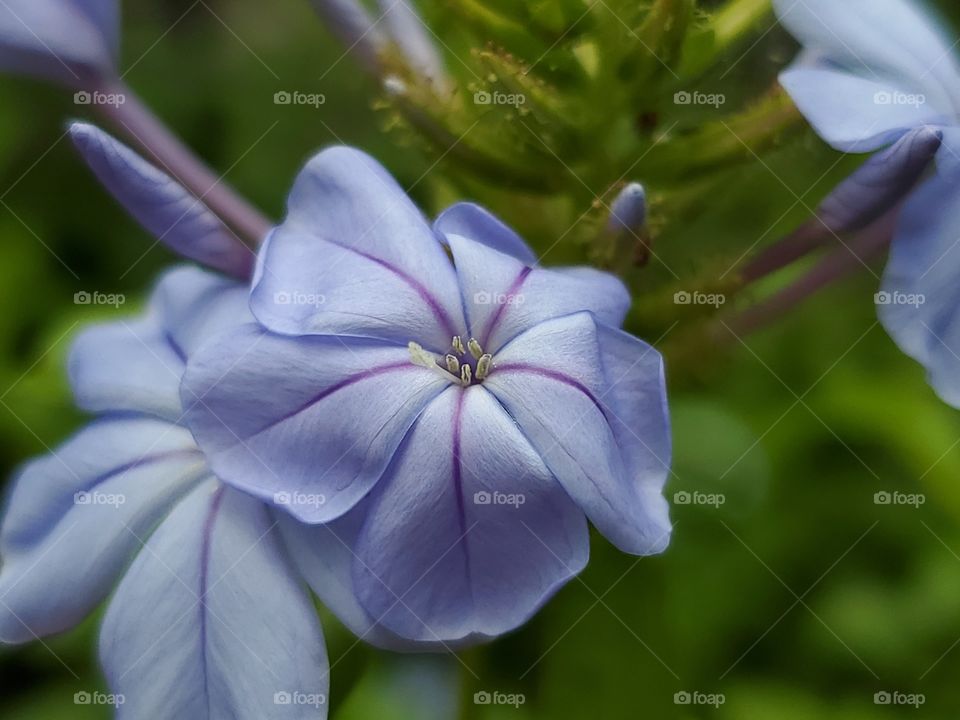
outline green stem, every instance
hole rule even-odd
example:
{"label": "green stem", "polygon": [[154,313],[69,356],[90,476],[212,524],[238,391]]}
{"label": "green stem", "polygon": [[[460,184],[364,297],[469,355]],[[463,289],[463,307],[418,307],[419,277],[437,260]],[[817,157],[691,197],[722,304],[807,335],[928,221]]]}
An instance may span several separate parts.
{"label": "green stem", "polygon": [[726,5],[714,14],[711,23],[714,34],[715,47],[718,53],[722,52],[741,39],[741,37],[752,31],[755,26],[767,15],[772,11],[771,0],[731,0]]}

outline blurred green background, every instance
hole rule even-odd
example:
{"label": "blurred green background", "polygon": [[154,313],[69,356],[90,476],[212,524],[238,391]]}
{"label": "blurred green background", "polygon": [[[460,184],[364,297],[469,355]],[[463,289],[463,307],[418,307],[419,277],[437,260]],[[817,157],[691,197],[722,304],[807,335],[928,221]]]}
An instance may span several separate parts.
{"label": "blurred green background", "polygon": [[[939,402],[924,382],[922,370],[900,353],[877,324],[872,298],[878,280],[866,272],[805,304],[776,326],[723,347],[703,345],[694,368],[683,362],[669,370],[676,454],[668,492],[723,495],[720,507],[674,504],[675,542],[663,557],[636,561],[595,537],[591,563],[528,626],[498,642],[437,663],[390,657],[360,645],[331,618],[324,618],[332,670],[331,717],[353,720],[447,717],[539,719],[720,718],[734,720],[861,720],[902,717],[954,719],[960,703],[960,415]],[[362,147],[387,165],[429,213],[466,192],[455,163],[433,168],[433,157],[379,105],[377,88],[317,21],[305,1],[152,0],[125,4],[123,68],[127,80],[192,147],[273,218],[280,218],[287,189],[300,165],[318,148],[338,141]],[[84,421],[70,401],[63,362],[71,337],[85,321],[133,312],[159,270],[176,260],[142,231],[94,182],[64,137],[64,119],[79,114],[67,92],[6,76],[0,80],[0,456],[6,478],[28,457],[54,447]],[[708,188],[658,236],[656,250],[684,276],[760,241],[766,244],[791,228],[850,167],[802,128],[763,157],[705,177]],[[96,658],[96,617],[72,633],[26,647],[0,650],[0,717],[11,720],[109,717],[107,709],[73,704],[74,692],[104,689]],[[547,253],[545,264],[585,258],[590,248],[563,239],[564,217],[591,210],[574,196],[557,218],[542,200],[472,182],[469,191],[522,230],[533,246]],[[719,66],[708,86],[736,98],[766,89],[795,50],[792,41],[768,19],[724,60],[728,65],[748,52],[729,75]],[[430,20],[457,55],[478,46],[477,37],[455,32],[459,15],[446,2],[430,5]],[[278,90],[322,91],[327,101],[321,108],[277,106],[271,100]],[[125,307],[94,310],[73,304],[74,292],[125,293]],[[471,699],[480,691],[524,694],[520,708],[476,705]],[[920,709],[877,705],[876,692],[922,693]],[[875,504],[875,492],[924,494],[919,508]],[[720,707],[676,704],[681,692],[724,695]],[[637,294],[660,283],[655,264],[630,276]],[[653,342],[661,333],[656,323],[633,327]],[[646,180],[642,161],[629,179]]]}

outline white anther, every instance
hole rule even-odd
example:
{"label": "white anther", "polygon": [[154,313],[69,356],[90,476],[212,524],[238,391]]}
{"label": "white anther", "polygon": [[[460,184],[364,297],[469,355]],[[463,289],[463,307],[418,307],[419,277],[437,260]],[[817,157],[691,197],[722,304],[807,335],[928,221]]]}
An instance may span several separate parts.
{"label": "white anther", "polygon": [[452,340],[452,346],[455,351],[462,356],[465,352],[465,348],[461,336],[454,336]]}
{"label": "white anther", "polygon": [[461,383],[465,386],[469,386],[472,381],[472,373],[471,366],[465,363],[461,368]]}

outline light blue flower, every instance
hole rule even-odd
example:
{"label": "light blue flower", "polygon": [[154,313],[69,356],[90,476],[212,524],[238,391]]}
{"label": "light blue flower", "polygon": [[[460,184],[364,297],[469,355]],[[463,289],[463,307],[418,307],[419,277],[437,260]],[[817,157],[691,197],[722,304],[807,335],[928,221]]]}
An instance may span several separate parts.
{"label": "light blue flower", "polygon": [[3,0],[0,4],[0,69],[37,76],[75,87],[93,87],[103,78],[113,74],[118,51],[120,10],[118,0]]}
{"label": "light blue flower", "polygon": [[890,144],[909,130],[928,124],[943,129],[945,146],[937,158],[947,169],[956,170],[960,141],[960,70],[952,39],[918,0],[773,0],[780,21],[804,46],[800,58],[779,78],[795,102],[823,139],[844,152],[869,152]]}
{"label": "light blue flower", "polygon": [[268,507],[216,481],[188,430],[180,423],[179,380],[187,358],[211,335],[246,319],[246,287],[189,268],[168,272],[158,285],[145,318],[90,328],[79,337],[70,356],[70,374],[78,403],[100,417],[48,456],[29,463],[15,481],[0,534],[0,641],[17,644],[69,629],[96,608],[120,582],[106,613],[100,639],[101,659],[113,693],[124,696],[117,717],[150,718],[231,718],[318,717],[316,708],[284,708],[274,704],[275,693],[297,691],[327,697],[327,663],[322,634],[312,603],[287,558]]}
{"label": "light blue flower", "polygon": [[[434,649],[434,645],[406,643],[376,624],[353,597],[350,573],[351,550],[332,533],[298,526],[259,501],[219,482],[183,421],[179,385],[186,362],[204,345],[250,321],[247,287],[193,268],[180,268],[162,277],[143,317],[94,327],[81,334],[70,353],[70,376],[78,404],[99,417],[48,456],[29,463],[14,482],[0,531],[0,642],[18,644],[65,631],[85,618],[117,588],[108,606],[100,637],[100,656],[112,693],[124,697],[117,716],[166,720],[313,718],[326,717],[328,670],[322,632],[304,580],[343,623],[368,643],[393,650]],[[282,702],[285,694],[317,701],[289,706]],[[307,531],[312,543],[301,542]]]}
{"label": "light blue flower", "polygon": [[[836,225],[840,230],[855,229],[857,213],[874,216],[893,207],[915,180],[929,152],[936,149],[937,172],[910,196],[900,215],[880,293],[876,294],[880,321],[901,348],[927,368],[931,385],[946,402],[960,408],[960,236],[956,230],[960,217],[960,62],[955,41],[920,2],[907,0],[773,0],[781,21],[805,48],[795,65],[781,75],[781,82],[818,133],[835,148],[849,152],[869,152],[897,142],[884,156],[866,165],[826,205],[826,223]],[[904,170],[891,176],[890,167]]]}
{"label": "light blue flower", "polygon": [[[262,327],[243,327],[191,359],[182,389],[188,421],[218,476],[234,487],[286,509],[304,547],[332,529],[353,551],[353,590],[362,607],[394,634],[415,640],[471,640],[499,635],[523,623],[561,586],[584,567],[588,554],[587,518],[622,551],[642,555],[664,551],[671,527],[662,490],[668,472],[670,445],[662,358],[652,347],[619,330],[631,300],[616,278],[589,268],[543,269],[527,245],[499,220],[477,206],[461,203],[443,213],[432,228],[387,171],[360,151],[340,147],[323,151],[306,166],[291,192],[288,216],[262,250],[250,306]],[[293,520],[332,524],[305,530]]]}

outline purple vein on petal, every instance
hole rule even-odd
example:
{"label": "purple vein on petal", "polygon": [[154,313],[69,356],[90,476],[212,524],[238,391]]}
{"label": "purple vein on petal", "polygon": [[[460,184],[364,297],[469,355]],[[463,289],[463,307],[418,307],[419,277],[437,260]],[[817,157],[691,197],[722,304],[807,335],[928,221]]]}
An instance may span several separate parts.
{"label": "purple vein on petal", "polygon": [[189,449],[173,450],[140,457],[136,460],[115,467],[93,478],[79,490],[84,491],[90,491],[113,478],[128,472],[150,464],[180,457],[185,458],[191,456],[197,456],[199,460],[203,456],[199,449],[191,448]]}
{"label": "purple vein on petal", "polygon": [[366,369],[347,377],[322,391],[300,406],[276,419],[271,421],[261,428],[244,437],[242,441],[248,440],[306,411],[336,392],[364,380],[394,371],[407,370],[421,370],[418,366],[412,364],[409,360],[405,360]]}
{"label": "purple vein on petal", "polygon": [[[506,309],[511,303],[505,301],[498,304],[495,311],[489,318],[485,329],[479,342],[482,347],[487,347],[489,340],[500,321]],[[516,295],[533,269],[527,265],[518,274],[506,292],[504,300],[507,300]]]}
{"label": "purple vein on petal", "polygon": [[217,515],[221,506],[226,487],[220,484],[212,497],[202,530],[202,540],[200,564],[200,591],[199,595],[200,617],[200,637],[202,661],[202,667],[205,695],[209,709],[210,698],[207,665],[207,622],[208,610],[206,602],[207,598],[209,567],[213,531]]}
{"label": "purple vein on petal", "polygon": [[383,259],[349,246],[331,241],[334,245],[355,253],[378,264],[397,276],[415,291],[428,306],[435,317],[449,336],[457,335],[456,327],[446,311],[440,304],[436,297],[420,282],[401,269]]}
{"label": "purple vein on petal", "polygon": [[463,492],[462,463],[461,456],[462,414],[466,393],[466,389],[455,390],[457,397],[454,412],[452,442],[453,472],[453,480],[456,497],[458,517],[460,529],[460,535],[465,561],[465,572],[467,580],[471,583],[470,558],[466,535],[467,529],[465,502]]}
{"label": "purple vein on petal", "polygon": [[603,405],[590,389],[576,379],[561,372],[527,363],[515,362],[517,363],[507,363],[495,366],[496,373],[519,372],[533,374],[560,382],[576,389],[588,397],[601,413],[605,414]]}

